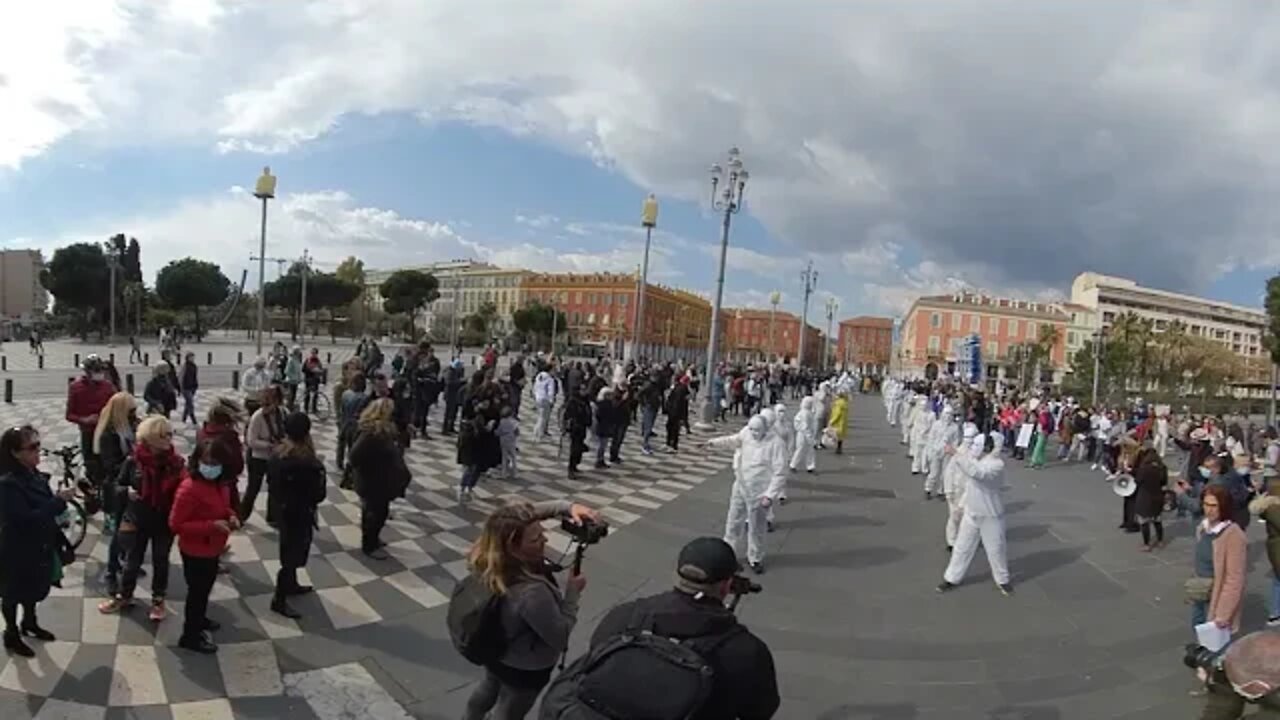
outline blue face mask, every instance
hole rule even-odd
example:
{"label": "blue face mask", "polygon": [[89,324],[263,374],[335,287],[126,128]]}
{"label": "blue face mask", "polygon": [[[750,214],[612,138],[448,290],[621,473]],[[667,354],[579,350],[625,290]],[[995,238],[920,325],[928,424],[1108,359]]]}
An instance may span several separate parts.
{"label": "blue face mask", "polygon": [[201,476],[207,479],[212,480],[217,479],[222,474],[222,466],[202,463],[199,463],[198,470]]}
{"label": "blue face mask", "polygon": [[1203,478],[1207,479],[1211,478],[1213,474],[1211,469],[1204,466],[1200,466],[1199,469],[1200,474]]}

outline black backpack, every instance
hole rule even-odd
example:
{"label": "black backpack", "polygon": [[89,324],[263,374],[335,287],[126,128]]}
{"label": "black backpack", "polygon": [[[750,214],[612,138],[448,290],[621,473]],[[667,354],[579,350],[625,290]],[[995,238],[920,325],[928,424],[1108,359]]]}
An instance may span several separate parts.
{"label": "black backpack", "polygon": [[502,597],[493,593],[481,577],[472,572],[456,584],[451,596],[447,612],[447,625],[453,645],[461,655],[473,664],[484,666],[497,661],[505,650],[507,642],[500,615]]}
{"label": "black backpack", "polygon": [[707,702],[713,689],[714,671],[706,658],[717,648],[745,628],[736,622],[724,632],[698,637],[679,639],[654,634],[651,617],[633,621],[623,633],[592,649],[559,675],[549,687],[541,705],[540,720],[688,720],[696,715]]}

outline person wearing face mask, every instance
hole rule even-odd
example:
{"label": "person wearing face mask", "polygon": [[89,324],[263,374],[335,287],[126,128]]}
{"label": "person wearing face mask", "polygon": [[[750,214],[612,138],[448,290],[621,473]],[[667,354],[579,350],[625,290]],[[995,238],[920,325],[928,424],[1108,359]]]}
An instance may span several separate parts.
{"label": "person wearing face mask", "polygon": [[790,459],[789,468],[794,472],[803,464],[807,473],[815,472],[816,463],[814,446],[816,442],[817,427],[813,409],[813,399],[809,395],[801,400],[800,408],[793,421],[794,440],[795,448]]}
{"label": "person wearing face mask", "polygon": [[742,432],[708,440],[704,447],[735,450],[735,480],[732,487],[726,522],[725,540],[740,558],[742,547],[746,545],[746,557],[752,569],[758,574],[764,573],[765,541],[768,508],[779,498],[784,483],[786,463],[781,442],[776,435],[771,434],[765,417],[758,415],[751,418]]}
{"label": "person wearing face mask", "polygon": [[[960,465],[948,460],[943,471],[943,491],[948,504],[948,515],[945,528],[946,551],[951,552],[954,547],[959,527],[964,514],[964,497],[967,484],[967,479]],[[985,436],[980,434],[977,426],[972,423],[966,423],[962,431],[963,441],[959,446],[960,451],[967,452],[974,459],[980,458],[984,450]],[[944,445],[942,454],[946,457],[946,446]]]}
{"label": "person wearing face mask", "polygon": [[945,450],[966,477],[966,486],[963,499],[964,511],[949,564],[937,589],[941,593],[954,589],[962,581],[980,542],[984,547],[994,580],[1002,593],[1007,596],[1013,592],[1007,565],[1003,494],[1005,489],[1004,462],[1001,456],[1003,438],[997,433],[990,433],[984,443],[984,455],[977,460],[951,446]]}
{"label": "person wearing face mask", "polygon": [[944,495],[943,478],[944,466],[947,462],[946,447],[957,443],[960,433],[958,422],[959,418],[948,401],[943,405],[940,417],[931,425],[925,447],[928,473],[924,483],[925,500],[932,499],[935,495],[940,497]]}
{"label": "person wearing face mask", "polygon": [[[770,426],[782,442],[784,457],[789,459],[793,457],[795,449],[795,434],[793,420],[787,416],[785,404],[779,403],[772,408],[774,415],[774,421]],[[777,505],[783,505],[787,504],[786,483],[785,477],[779,493],[778,502],[770,505],[768,510],[767,523],[770,533],[774,528],[776,509]]]}
{"label": "person wearing face mask", "polygon": [[911,475],[917,475],[927,472],[926,446],[930,431],[935,419],[928,397],[922,395],[913,416],[910,438],[909,451],[912,459],[911,468]]}
{"label": "person wearing face mask", "polygon": [[214,653],[217,649],[209,634],[220,629],[220,624],[207,617],[209,596],[218,573],[218,558],[226,547],[230,533],[240,527],[239,518],[230,501],[229,485],[222,479],[224,468],[237,459],[235,449],[215,440],[201,443],[189,459],[189,469],[179,486],[168,517],[168,526],[178,541],[187,588],[183,631],[178,643],[181,648],[204,654]]}
{"label": "person wearing face mask", "polygon": [[85,358],[82,364],[83,375],[68,386],[65,419],[76,425],[79,431],[82,457],[85,465],[86,476],[95,487],[102,485],[103,471],[98,457],[93,448],[93,437],[101,412],[117,389],[108,380],[105,364],[95,353]]}

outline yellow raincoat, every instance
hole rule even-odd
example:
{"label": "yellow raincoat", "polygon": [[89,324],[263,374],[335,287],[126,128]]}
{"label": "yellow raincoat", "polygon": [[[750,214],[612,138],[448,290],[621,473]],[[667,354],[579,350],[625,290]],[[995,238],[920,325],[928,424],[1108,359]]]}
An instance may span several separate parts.
{"label": "yellow raincoat", "polygon": [[847,434],[848,398],[843,395],[837,395],[834,400],[832,406],[829,419],[828,427],[834,431],[836,437],[840,442],[845,439]]}

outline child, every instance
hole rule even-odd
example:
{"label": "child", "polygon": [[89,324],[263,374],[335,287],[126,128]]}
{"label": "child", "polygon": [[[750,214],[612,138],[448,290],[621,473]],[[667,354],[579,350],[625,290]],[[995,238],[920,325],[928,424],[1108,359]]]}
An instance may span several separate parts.
{"label": "child", "polygon": [[504,404],[501,411],[501,417],[497,429],[497,433],[501,447],[503,472],[506,479],[512,480],[516,479],[517,467],[518,440],[520,432],[518,422],[512,415],[511,407]]}

